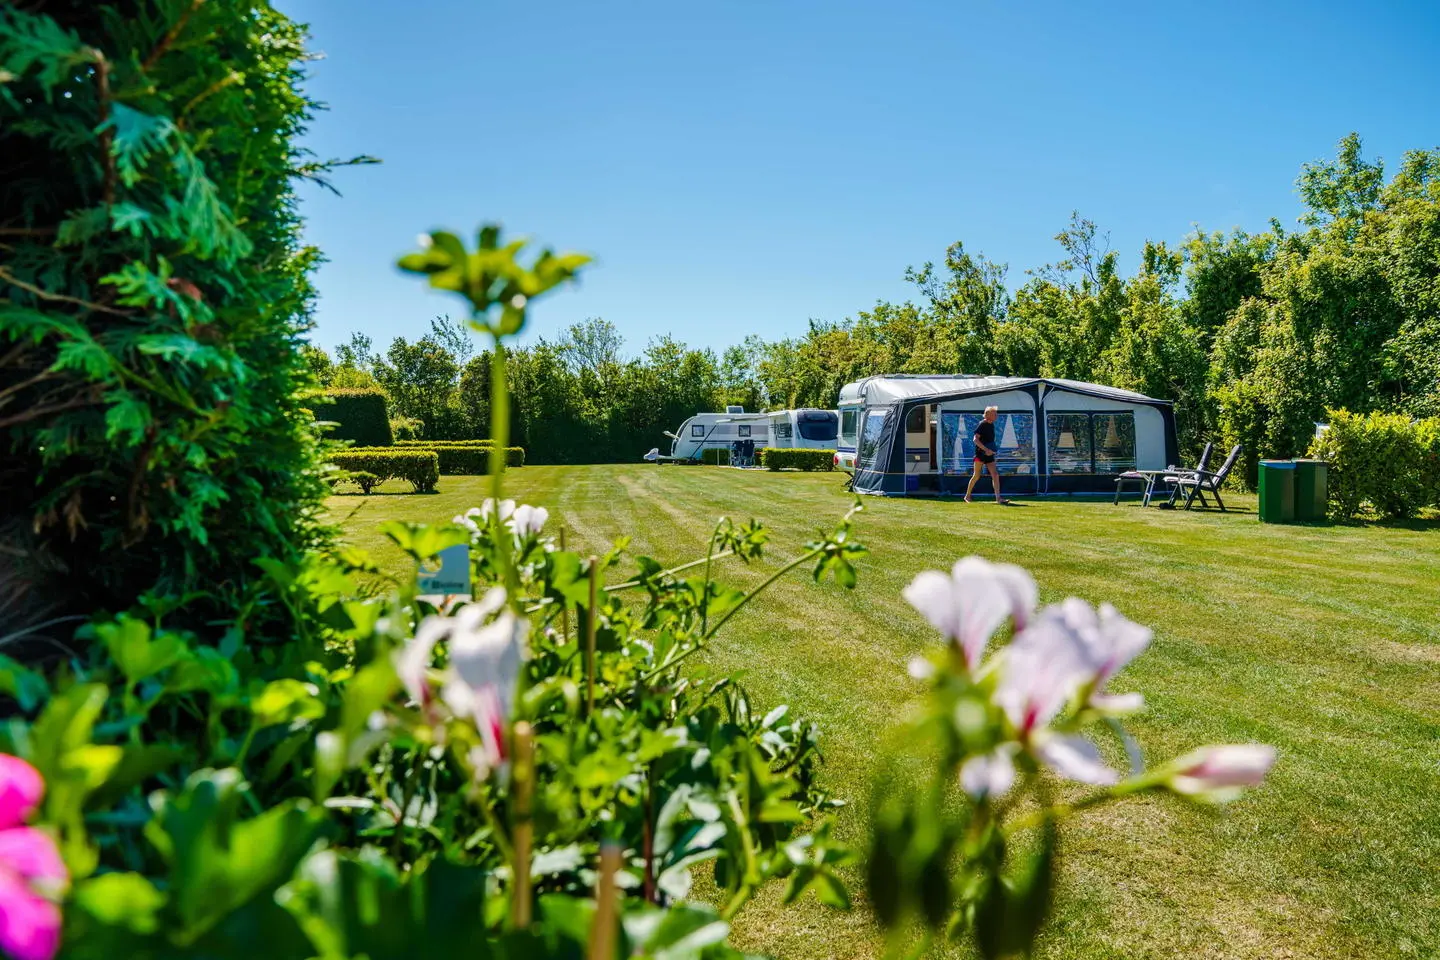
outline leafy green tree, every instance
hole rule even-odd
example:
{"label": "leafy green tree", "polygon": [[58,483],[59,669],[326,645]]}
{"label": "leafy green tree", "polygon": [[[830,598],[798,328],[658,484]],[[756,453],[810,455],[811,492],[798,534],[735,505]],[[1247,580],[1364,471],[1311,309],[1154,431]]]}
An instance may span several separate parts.
{"label": "leafy green tree", "polygon": [[451,401],[461,369],[452,354],[432,337],[427,335],[412,343],[401,337],[394,338],[384,357],[374,364],[374,375],[390,397],[392,414],[421,420],[426,425],[425,436],[435,439],[455,438],[454,434],[464,435],[464,424],[455,424],[457,406]]}

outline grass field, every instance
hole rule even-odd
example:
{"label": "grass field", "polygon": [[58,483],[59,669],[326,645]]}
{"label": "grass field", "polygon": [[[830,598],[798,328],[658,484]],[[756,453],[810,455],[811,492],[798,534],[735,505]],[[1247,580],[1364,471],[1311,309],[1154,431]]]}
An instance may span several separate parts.
{"label": "grass field", "polygon": [[[937,641],[899,592],[923,568],[944,568],[969,552],[1025,565],[1040,582],[1043,603],[1070,595],[1113,603],[1132,619],[1155,628],[1154,644],[1110,686],[1144,693],[1150,708],[1131,727],[1153,761],[1201,743],[1259,741],[1277,745],[1280,758],[1269,785],[1216,815],[1157,797],[1073,820],[1062,854],[1063,905],[1044,937],[1046,958],[1371,958],[1440,957],[1440,525],[1419,521],[1404,527],[1273,527],[1256,522],[1252,500],[1236,495],[1242,514],[1183,513],[1091,502],[1022,502],[1015,505],[867,498],[856,533],[871,549],[854,593],[796,575],[734,619],[707,657],[715,668],[742,671],[746,685],[765,705],[787,702],[822,725],[830,788],[856,803],[840,813],[841,836],[863,844],[869,784],[896,720],[917,692],[904,667],[911,656]],[[758,568],[726,567],[732,582],[753,584],[850,505],[837,476],[638,466],[525,467],[510,474],[509,494],[549,508],[573,547],[599,551],[618,535],[633,534],[632,550],[674,563],[701,555],[716,516],[759,517],[772,529],[771,554]],[[787,958],[868,957],[882,953],[882,937],[864,908],[840,915],[815,905],[783,910],[773,895],[747,910],[734,935],[737,944]],[[382,519],[446,520],[485,496],[481,478],[445,477],[434,496],[340,496],[329,502],[351,540],[398,570],[402,560],[374,531]]]}

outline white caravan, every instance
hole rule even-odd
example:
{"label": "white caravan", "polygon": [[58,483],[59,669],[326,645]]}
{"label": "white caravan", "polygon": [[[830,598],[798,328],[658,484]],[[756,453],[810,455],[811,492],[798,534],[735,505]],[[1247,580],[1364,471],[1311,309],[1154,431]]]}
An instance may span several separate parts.
{"label": "white caravan", "polygon": [[684,421],[676,432],[664,432],[673,441],[669,457],[659,459],[683,461],[700,459],[704,449],[730,449],[732,444],[741,440],[752,440],[757,450],[770,445],[770,416],[762,413],[745,413],[743,407],[731,406],[724,413],[714,412],[698,413]]}
{"label": "white caravan", "polygon": [[785,449],[836,449],[839,430],[839,414],[836,410],[799,409],[795,410],[772,411],[768,414],[770,429],[770,447]]}

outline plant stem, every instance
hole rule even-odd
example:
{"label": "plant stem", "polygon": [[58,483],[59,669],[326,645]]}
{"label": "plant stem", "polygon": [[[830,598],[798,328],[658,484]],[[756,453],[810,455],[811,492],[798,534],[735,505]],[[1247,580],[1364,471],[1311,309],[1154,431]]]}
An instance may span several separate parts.
{"label": "plant stem", "polygon": [[534,783],[534,740],[531,724],[522,721],[515,724],[514,739],[512,835],[514,839],[514,857],[512,863],[514,878],[511,921],[513,929],[522,930],[528,928],[531,921],[531,887],[530,868],[533,828],[531,817],[531,802]]}
{"label": "plant stem", "polygon": [[[562,645],[568,643],[569,635],[569,627],[568,604],[563,604],[561,609]],[[564,526],[561,526],[559,530],[559,548],[562,553],[566,548],[566,534]]]}
{"label": "plant stem", "polygon": [[601,844],[599,875],[597,879],[596,911],[592,924],[586,960],[614,960],[616,949],[616,933],[618,920],[616,875],[621,867],[622,853],[620,845],[612,840]]}
{"label": "plant stem", "polygon": [[1053,819],[1058,820],[1084,810],[1099,806],[1137,792],[1145,787],[1137,783],[1122,783],[1111,789],[1096,793],[1070,804],[1060,804],[1045,808],[1015,820],[1003,828],[1005,835],[1010,836],[1019,831],[1040,826],[1047,820]]}
{"label": "plant stem", "polygon": [[[710,558],[698,559],[662,571],[655,576],[670,576],[707,563]],[[605,587],[605,592],[610,593],[641,586],[644,581],[636,579]],[[713,559],[719,560],[734,555],[734,550],[726,550],[714,555]]]}
{"label": "plant stem", "polygon": [[644,871],[642,892],[645,900],[651,903],[658,903],[655,886],[654,869],[654,849],[653,830],[654,808],[654,773],[653,764],[646,764],[644,815],[642,843],[642,854],[644,862]]}
{"label": "plant stem", "polygon": [[492,530],[499,551],[502,571],[504,576],[508,602],[511,608],[518,611],[518,576],[513,563],[510,533],[500,517],[500,506],[503,495],[503,479],[509,435],[509,404],[506,377],[506,360],[505,349],[497,335],[492,353],[491,412],[491,437],[495,443],[490,455],[492,512],[491,516]]}
{"label": "plant stem", "polygon": [[592,555],[589,559],[589,605],[586,624],[587,628],[586,649],[586,718],[593,712],[596,667],[596,636],[598,624],[597,594],[598,576],[598,559]]}
{"label": "plant stem", "polygon": [[785,564],[770,577],[754,590],[747,594],[704,634],[700,642],[643,675],[641,681],[648,681],[660,673],[670,669],[694,653],[704,648],[705,644],[741,609],[751,600],[763,592],[777,580],[796,567],[812,559],[823,551],[823,545],[804,553]]}
{"label": "plant stem", "polygon": [[711,582],[711,565],[715,544],[721,525],[726,522],[728,518],[721,518],[714,529],[707,545],[707,554],[705,559],[704,589],[701,611],[701,635],[705,634],[708,623],[709,589]]}

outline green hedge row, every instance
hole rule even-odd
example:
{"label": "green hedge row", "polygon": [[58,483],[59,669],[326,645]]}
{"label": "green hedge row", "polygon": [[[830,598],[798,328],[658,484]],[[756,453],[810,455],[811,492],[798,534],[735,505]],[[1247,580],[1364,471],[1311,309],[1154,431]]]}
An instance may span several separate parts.
{"label": "green hedge row", "polygon": [[488,448],[494,446],[494,441],[490,439],[454,440],[397,439],[394,445],[401,446],[426,447],[434,448],[443,447]]}
{"label": "green hedge row", "polygon": [[777,470],[789,468],[808,472],[815,471],[833,471],[835,450],[819,449],[788,449],[766,448],[758,452],[761,465],[771,470]]}
{"label": "green hedge row", "polygon": [[[489,457],[494,448],[490,441],[472,441],[468,442],[442,442],[418,444],[397,444],[391,449],[404,450],[429,450],[438,454],[441,475],[482,475],[490,472]],[[524,466],[525,452],[521,447],[507,447],[506,452],[506,466],[511,468]],[[476,443],[486,444],[481,446]]]}
{"label": "green hedge row", "polygon": [[[440,475],[440,459],[435,451],[398,449],[394,447],[350,449],[332,454],[329,459],[335,466],[351,474],[351,478],[367,493],[375,486],[390,479],[401,479],[410,482],[417,493],[434,492]],[[361,473],[373,475],[369,478],[354,476]]]}
{"label": "green hedge row", "polygon": [[729,465],[730,461],[730,450],[727,448],[704,448],[701,453],[701,462],[710,465]]}
{"label": "green hedge row", "polygon": [[1327,485],[1331,516],[1346,521],[1363,515],[1367,507],[1390,519],[1412,517],[1425,507],[1440,507],[1440,418],[1414,421],[1403,415],[1378,413],[1359,415],[1342,411],[1329,411],[1329,429],[1312,443],[1309,456],[1329,462]]}
{"label": "green hedge row", "polygon": [[390,446],[394,439],[385,394],[373,388],[331,389],[312,401],[312,407],[317,420],[332,421],[337,424],[328,435],[328,439],[353,441],[357,446]]}

